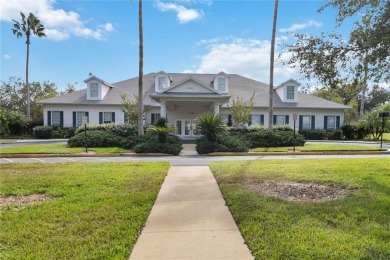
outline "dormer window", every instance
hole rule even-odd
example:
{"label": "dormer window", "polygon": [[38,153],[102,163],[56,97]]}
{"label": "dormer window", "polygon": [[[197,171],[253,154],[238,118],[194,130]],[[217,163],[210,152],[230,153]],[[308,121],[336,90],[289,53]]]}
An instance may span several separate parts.
{"label": "dormer window", "polygon": [[97,98],[99,97],[98,84],[99,83],[91,83],[90,86],[90,98]]}
{"label": "dormer window", "polygon": [[166,88],[166,77],[159,77],[158,80],[158,89],[161,90]]}
{"label": "dormer window", "polygon": [[295,98],[294,94],[295,94],[294,86],[287,86],[287,97],[286,95],[287,100],[294,100]]}
{"label": "dormer window", "polygon": [[223,91],[221,92],[225,91],[226,87],[226,79],[224,78],[218,78],[218,91]]}

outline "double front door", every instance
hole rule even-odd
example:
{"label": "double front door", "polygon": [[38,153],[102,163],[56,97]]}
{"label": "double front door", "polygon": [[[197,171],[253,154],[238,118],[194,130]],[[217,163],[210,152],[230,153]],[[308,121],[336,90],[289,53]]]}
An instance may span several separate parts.
{"label": "double front door", "polygon": [[176,119],[176,123],[177,133],[179,136],[188,137],[194,137],[198,135],[197,131],[195,129],[196,124],[196,120],[192,119]]}

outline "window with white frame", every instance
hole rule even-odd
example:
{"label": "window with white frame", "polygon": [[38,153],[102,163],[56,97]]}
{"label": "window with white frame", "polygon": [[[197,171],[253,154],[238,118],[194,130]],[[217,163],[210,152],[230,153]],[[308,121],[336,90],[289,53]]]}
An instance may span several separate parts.
{"label": "window with white frame", "polygon": [[287,86],[287,99],[290,100],[294,100],[295,96],[294,98],[294,86]]}
{"label": "window with white frame", "polygon": [[103,112],[103,122],[104,124],[111,123],[113,122],[112,117],[112,112]]}
{"label": "window with white frame", "polygon": [[336,129],[336,116],[327,116],[327,127],[325,128],[330,129]]}
{"label": "window with white frame", "polygon": [[227,114],[220,114],[220,116],[223,122],[227,125],[229,120],[229,115]]}
{"label": "window with white frame", "polygon": [[160,117],[160,113],[151,113],[151,124],[155,125],[157,122],[157,121]]}
{"label": "window with white frame", "polygon": [[78,111],[76,113],[76,127],[77,127],[81,125],[82,125],[83,121],[83,117],[86,116],[86,112],[82,112]]}
{"label": "window with white frame", "polygon": [[61,124],[60,111],[52,111],[51,114],[51,125],[54,126],[60,126]]}
{"label": "window with white frame", "polygon": [[311,129],[311,116],[305,115],[301,117],[302,121],[302,129]]}
{"label": "window with white frame", "polygon": [[91,83],[90,86],[90,97],[93,98],[98,98],[98,83]]}
{"label": "window with white frame", "polygon": [[276,115],[276,125],[285,125],[285,116],[283,115]]}
{"label": "window with white frame", "polygon": [[218,91],[225,91],[226,87],[226,79],[224,78],[218,78]]}
{"label": "window with white frame", "polygon": [[251,117],[251,125],[258,125],[262,123],[261,120],[261,115],[257,114],[252,114]]}
{"label": "window with white frame", "polygon": [[166,77],[159,77],[158,80],[158,89],[165,89],[166,87]]}

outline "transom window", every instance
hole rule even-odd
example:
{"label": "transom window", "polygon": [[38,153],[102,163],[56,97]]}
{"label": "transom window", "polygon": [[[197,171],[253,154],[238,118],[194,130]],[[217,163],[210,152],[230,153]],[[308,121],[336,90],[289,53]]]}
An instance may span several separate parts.
{"label": "transom window", "polygon": [[54,126],[59,126],[61,125],[60,116],[60,111],[52,111],[51,114],[51,125]]}
{"label": "transom window", "polygon": [[287,99],[290,100],[294,100],[294,86],[287,86]]}
{"label": "transom window", "polygon": [[76,113],[76,125],[77,127],[81,125],[82,125],[83,121],[83,117],[86,116],[86,112],[82,112],[78,111]]}
{"label": "transom window", "polygon": [[98,98],[98,83],[91,83],[90,86],[90,97],[93,98]]}
{"label": "transom window", "polygon": [[305,115],[301,117],[302,119],[302,129],[311,129],[311,116]]}
{"label": "transom window", "polygon": [[103,122],[104,124],[111,123],[112,123],[113,119],[112,121],[112,112],[103,112]]}
{"label": "transom window", "polygon": [[158,80],[158,89],[165,89],[166,87],[166,78],[164,77],[159,77]]}
{"label": "transom window", "polygon": [[225,91],[225,89],[226,79],[224,78],[218,78],[218,90],[221,91]]}
{"label": "transom window", "polygon": [[336,129],[336,116],[327,116],[327,129]]}

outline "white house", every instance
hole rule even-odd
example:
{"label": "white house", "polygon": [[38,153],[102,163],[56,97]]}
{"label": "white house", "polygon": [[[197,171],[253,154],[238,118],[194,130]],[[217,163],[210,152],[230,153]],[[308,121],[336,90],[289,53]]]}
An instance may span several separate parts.
{"label": "white house", "polygon": [[[149,125],[162,116],[167,118],[168,124],[177,127],[179,135],[183,137],[195,137],[194,128],[195,120],[198,115],[205,112],[211,112],[221,115],[227,124],[231,123],[229,102],[232,98],[239,97],[244,100],[249,99],[255,92],[251,124],[268,124],[268,112],[269,92],[268,85],[236,74],[227,74],[223,72],[216,74],[168,73],[161,71],[144,75],[143,84],[146,95],[144,103],[151,108],[145,115],[145,124]],[[83,82],[86,82],[86,89],[43,100],[38,103],[44,104],[44,125],[71,127],[81,126],[83,116],[87,116],[89,123],[96,124],[115,122],[124,122],[124,114],[122,110],[122,101],[121,94],[127,94],[130,99],[138,94],[138,77],[116,83],[110,84],[95,76],[91,76]],[[274,109],[273,124],[288,124],[293,125],[293,113],[299,115],[295,125],[301,129],[338,129],[344,121],[344,111],[351,107],[306,94],[298,91],[299,83],[291,79],[274,88]]]}

